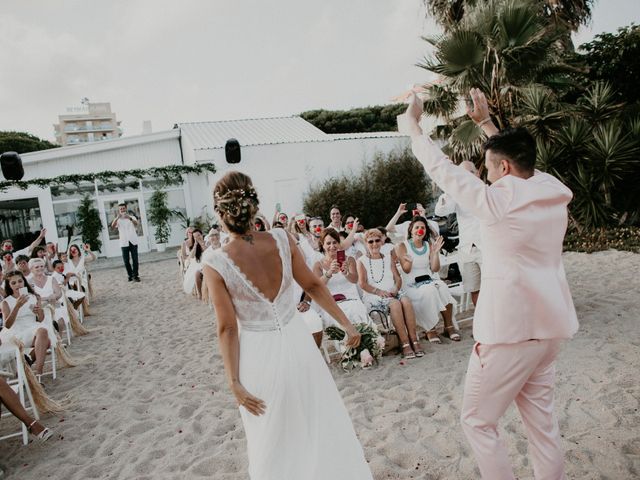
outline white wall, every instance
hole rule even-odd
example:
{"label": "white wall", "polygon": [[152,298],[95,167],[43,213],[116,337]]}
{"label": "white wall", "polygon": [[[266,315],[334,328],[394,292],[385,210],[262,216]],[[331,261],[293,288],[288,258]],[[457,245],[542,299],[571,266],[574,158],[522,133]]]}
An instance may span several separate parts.
{"label": "white wall", "polygon": [[350,170],[359,171],[365,161],[371,161],[377,152],[385,153],[408,146],[410,140],[405,137],[393,137],[389,138],[374,138],[257,146],[251,147],[242,147],[242,158],[240,163],[235,165],[226,164],[223,149],[191,151],[185,160],[211,161],[217,166],[217,173],[208,176],[210,180],[208,185],[204,182],[192,183],[192,198],[200,200],[200,205],[205,198],[211,213],[213,204],[211,196],[211,191],[216,181],[229,170],[236,170],[245,173],[251,177],[258,192],[261,211],[271,222],[277,202],[281,203],[283,211],[289,214],[302,211],[303,197],[311,185]]}

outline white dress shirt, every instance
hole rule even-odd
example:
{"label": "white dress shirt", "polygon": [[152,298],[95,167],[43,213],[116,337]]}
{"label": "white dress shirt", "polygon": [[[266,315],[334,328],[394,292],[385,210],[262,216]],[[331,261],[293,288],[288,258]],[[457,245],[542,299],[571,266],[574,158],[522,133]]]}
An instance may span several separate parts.
{"label": "white dress shirt", "polygon": [[460,207],[458,204],[450,195],[443,193],[439,198],[435,207],[435,214],[439,216],[446,216],[455,213],[457,217],[459,233],[459,241],[458,250],[463,253],[470,254],[473,244],[480,249],[480,225],[477,218],[468,211]]}
{"label": "white dress shirt", "polygon": [[[119,217],[117,221],[117,226],[119,234],[119,243],[120,247],[128,247],[130,243],[134,245],[138,245],[138,238],[135,226],[131,220]],[[137,221],[136,217],[129,215],[129,217]]]}

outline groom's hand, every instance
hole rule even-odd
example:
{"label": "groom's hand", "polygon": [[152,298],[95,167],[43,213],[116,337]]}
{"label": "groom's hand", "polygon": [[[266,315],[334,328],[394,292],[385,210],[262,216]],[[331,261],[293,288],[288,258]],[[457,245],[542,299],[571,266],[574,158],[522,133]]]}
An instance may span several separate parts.
{"label": "groom's hand", "polygon": [[419,124],[419,121],[423,112],[423,106],[422,102],[415,93],[411,93],[408,99],[408,107],[405,113],[397,117],[398,127],[398,132],[410,135],[422,135],[422,130]]}

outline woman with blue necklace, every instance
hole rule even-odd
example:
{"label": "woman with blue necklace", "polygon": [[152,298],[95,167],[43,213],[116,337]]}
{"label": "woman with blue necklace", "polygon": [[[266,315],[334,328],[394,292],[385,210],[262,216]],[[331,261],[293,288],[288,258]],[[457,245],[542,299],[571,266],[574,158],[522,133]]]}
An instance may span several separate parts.
{"label": "woman with blue necklace", "polygon": [[444,335],[448,336],[452,341],[460,341],[461,337],[453,323],[453,306],[456,302],[449,292],[447,285],[439,279],[437,273],[440,269],[440,261],[439,256],[444,240],[439,236],[430,240],[431,235],[424,217],[415,216],[409,226],[407,235],[408,239],[396,247],[396,253],[405,277],[404,282],[406,295],[410,299],[415,311],[417,324],[426,330],[428,340],[432,343],[442,343],[435,328],[439,320],[439,313],[442,313],[444,321]]}

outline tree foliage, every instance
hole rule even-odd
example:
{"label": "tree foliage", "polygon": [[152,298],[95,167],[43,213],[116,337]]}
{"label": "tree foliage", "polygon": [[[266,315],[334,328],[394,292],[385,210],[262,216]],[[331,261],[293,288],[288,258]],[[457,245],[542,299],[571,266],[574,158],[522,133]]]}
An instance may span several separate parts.
{"label": "tree foliage", "polygon": [[148,218],[150,223],[155,227],[155,238],[158,243],[167,243],[171,232],[171,227],[170,222],[173,212],[168,205],[168,192],[160,190],[155,190],[150,197],[149,204]]}
{"label": "tree foliage", "polygon": [[102,242],[100,238],[102,230],[102,224],[99,213],[92,198],[87,195],[81,201],[77,212],[78,226],[83,238],[84,242],[89,243],[93,251],[99,251],[102,246]]}
{"label": "tree foliage", "polygon": [[326,180],[322,183],[311,187],[305,195],[304,210],[308,215],[322,217],[327,225],[330,220],[328,216],[332,206],[337,204],[343,215],[352,214],[359,218],[361,223],[367,228],[388,224],[389,220],[395,213],[399,204],[406,202],[417,202],[427,205],[431,199],[431,191],[430,184],[423,167],[408,150],[398,150],[385,155],[377,154],[371,162],[364,164],[359,172],[349,172]]}
{"label": "tree foliage", "polygon": [[358,108],[344,111],[336,110],[315,110],[304,112],[300,116],[324,132],[329,134],[392,131],[397,131],[396,116],[403,113],[404,109],[403,105],[389,105],[385,106],[375,106],[363,108]]}
{"label": "tree foliage", "polygon": [[25,132],[9,131],[0,131],[0,153],[11,151],[17,152],[19,154],[49,149],[58,147],[59,146],[47,141]]}
{"label": "tree foliage", "polygon": [[587,67],[587,73],[576,77],[580,84],[585,87],[596,81],[605,81],[615,85],[615,95],[618,100],[631,104],[640,102],[640,89],[638,89],[638,80],[640,76],[640,26],[632,25],[618,29],[617,33],[604,33],[597,35],[593,41],[580,46],[579,51],[584,53],[576,55],[576,59],[585,63]]}
{"label": "tree foliage", "polygon": [[[638,207],[640,200],[640,115],[625,114],[624,101],[610,83],[587,80],[578,92],[575,78],[584,78],[587,62],[576,56],[565,40],[571,25],[548,14],[549,5],[558,4],[589,9],[591,2],[542,2],[538,0],[504,0],[449,2],[442,0],[431,5],[463,5],[463,12],[456,22],[442,21],[444,32],[440,37],[426,39],[435,50],[420,66],[438,75],[438,80],[427,87],[425,111],[439,116],[447,122],[433,132],[446,143],[445,150],[454,161],[469,160],[481,163],[484,137],[480,129],[467,119],[460,108],[470,89],[476,86],[485,92],[493,119],[500,129],[518,125],[525,126],[536,139],[538,147],[538,168],[560,177],[574,191],[574,199],[570,206],[572,218],[577,226],[591,227],[640,222]],[[588,51],[613,53],[607,49],[591,46]],[[631,52],[634,43],[626,38],[624,42]],[[576,21],[582,21],[577,13]],[[635,80],[628,77],[629,84]]]}

